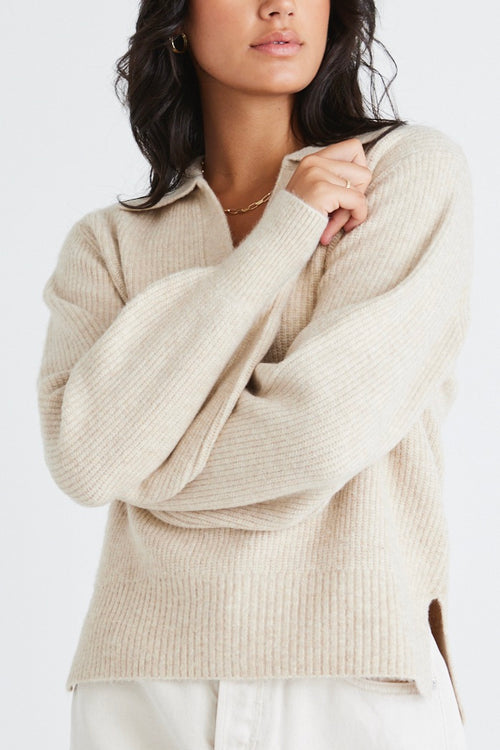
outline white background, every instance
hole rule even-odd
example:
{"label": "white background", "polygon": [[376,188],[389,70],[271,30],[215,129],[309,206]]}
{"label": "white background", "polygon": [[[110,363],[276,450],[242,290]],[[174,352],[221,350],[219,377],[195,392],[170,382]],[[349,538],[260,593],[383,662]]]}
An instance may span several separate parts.
{"label": "white background", "polygon": [[[112,203],[118,193],[126,198],[146,192],[148,168],[133,140],[129,125],[111,86],[114,60],[124,52],[135,25],[137,6],[132,0],[28,3],[3,0],[1,14],[2,197],[2,394],[2,487],[1,518],[2,610],[0,641],[2,648],[0,744],[8,749],[68,750],[71,695],[63,687],[90,597],[108,508],[86,509],[61,494],[44,465],[38,417],[35,384],[49,314],[40,296],[69,227],[87,211]],[[459,393],[444,429],[446,467],[445,498],[451,541],[450,643],[465,711],[469,750],[495,747],[498,735],[499,613],[499,410],[499,231],[499,69],[496,55],[499,12],[494,0],[471,5],[455,0],[385,0],[380,6],[378,34],[398,63],[399,73],[392,90],[402,118],[438,127],[463,145],[471,166],[476,192],[476,238],[471,327],[458,367]]]}

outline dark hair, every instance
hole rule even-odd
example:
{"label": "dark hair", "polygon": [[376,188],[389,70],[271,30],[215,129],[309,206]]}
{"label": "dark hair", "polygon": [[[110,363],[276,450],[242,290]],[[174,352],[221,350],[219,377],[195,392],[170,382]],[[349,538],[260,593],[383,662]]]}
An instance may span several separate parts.
{"label": "dark hair", "polygon": [[[128,108],[133,135],[142,153],[150,164],[150,191],[145,202],[136,208],[152,207],[167,192],[175,188],[192,160],[204,153],[204,138],[199,89],[195,70],[189,54],[174,54],[169,37],[178,35],[187,13],[188,0],[141,0],[136,30],[129,40],[128,51],[116,61],[115,91],[122,104]],[[389,125],[396,127],[406,123],[400,118],[387,90],[397,74],[397,65],[383,44],[374,36],[377,13],[374,0],[335,0],[331,5],[327,45],[321,65],[313,81],[295,96],[292,122],[307,145],[323,146]],[[395,73],[388,83],[373,65],[373,42],[382,47],[394,65]],[[362,69],[368,71],[370,84],[370,100],[362,95],[359,77]],[[386,120],[380,116],[380,103],[386,95],[395,118]],[[383,83],[382,96],[377,100],[376,87],[377,79]]]}

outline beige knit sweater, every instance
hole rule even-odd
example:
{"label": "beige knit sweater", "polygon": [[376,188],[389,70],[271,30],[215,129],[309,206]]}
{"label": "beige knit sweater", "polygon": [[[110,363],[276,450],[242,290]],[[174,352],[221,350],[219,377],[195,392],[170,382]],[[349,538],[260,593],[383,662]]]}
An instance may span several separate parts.
{"label": "beige knit sweater", "polygon": [[285,158],[270,202],[259,224],[235,249],[221,206],[194,161],[180,186],[149,210],[133,211],[115,203],[86,214],[70,229],[42,296],[51,313],[38,381],[40,419],[47,465],[55,482],[70,498],[88,507],[110,504],[104,543],[92,597],[66,687],[82,681],[139,678],[241,679],[326,675],[383,676],[412,680],[424,696],[432,690],[428,618],[447,664],[463,717],[447,645],[448,536],[442,501],[443,461],[440,427],[456,394],[454,367],[468,327],[472,253],[472,189],[468,165],[461,147],[441,131],[422,125],[406,125],[385,134],[384,130],[359,137],[365,144],[384,134],[366,153],[373,178],[368,189],[369,218],[349,234],[338,233],[327,248],[318,244],[327,218],[284,189],[301,157],[318,149],[309,146]]}

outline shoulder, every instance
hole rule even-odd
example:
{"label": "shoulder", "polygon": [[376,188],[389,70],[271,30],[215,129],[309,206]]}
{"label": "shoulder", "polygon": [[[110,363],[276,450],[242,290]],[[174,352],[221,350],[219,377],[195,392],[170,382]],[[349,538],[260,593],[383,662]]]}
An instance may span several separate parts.
{"label": "shoulder", "polygon": [[177,187],[167,192],[152,206],[145,208],[141,205],[145,202],[146,196],[130,199],[121,204],[118,199],[114,202],[97,208],[87,213],[81,218],[80,222],[98,233],[111,231],[115,233],[122,231],[139,231],[153,223],[161,216],[165,216],[164,211],[158,211],[158,208],[168,210],[178,205],[186,205],[182,199],[189,198],[191,193],[196,194],[196,188],[199,182],[199,172],[187,174]]}
{"label": "shoulder", "polygon": [[410,170],[418,175],[424,173],[430,164],[440,164],[445,168],[449,168],[468,176],[469,166],[467,158],[463,148],[454,138],[437,128],[422,124],[404,124],[387,132],[377,139],[373,146],[368,149],[367,156],[368,167],[372,170],[374,179],[395,169],[401,172]]}
{"label": "shoulder", "polygon": [[117,201],[114,202],[95,207],[85,213],[75,222],[75,226],[79,227],[81,231],[97,235],[101,230],[110,229],[116,225],[122,215],[121,204]]}
{"label": "shoulder", "polygon": [[[120,210],[119,201],[94,208],[84,213],[70,224],[59,252],[57,266],[60,272],[77,264],[81,265],[88,262],[105,267],[115,280],[117,288],[121,288],[121,255],[120,251],[121,239],[124,235],[130,234],[130,221],[127,227],[123,221],[125,213]],[[137,239],[141,236],[139,232]]]}
{"label": "shoulder", "polygon": [[84,213],[74,222],[69,231],[70,236],[78,235],[98,249],[109,245],[118,245],[122,235],[138,232],[140,234],[147,224],[151,222],[153,212],[124,210],[121,204],[117,201],[99,206]]}

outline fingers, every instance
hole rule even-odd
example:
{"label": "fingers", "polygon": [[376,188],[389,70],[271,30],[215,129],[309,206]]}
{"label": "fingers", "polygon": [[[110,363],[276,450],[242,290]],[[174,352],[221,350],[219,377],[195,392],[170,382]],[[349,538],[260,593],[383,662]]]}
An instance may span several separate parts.
{"label": "fingers", "polygon": [[344,226],[346,233],[366,220],[368,211],[365,193],[373,175],[368,168],[362,144],[358,139],[353,138],[326,147],[304,157],[285,188],[330,218],[320,241],[325,245]]}
{"label": "fingers", "polygon": [[372,177],[372,173],[367,167],[342,160],[329,158],[322,156],[322,152],[317,152],[306,157],[301,161],[305,163],[303,168],[320,173],[329,174],[332,178],[336,178],[335,183],[340,185],[345,186],[348,179],[352,187],[354,187],[364,192],[371,181]]}
{"label": "fingers", "polygon": [[349,218],[344,225],[343,228],[346,233],[350,232],[353,229],[357,226],[358,226],[360,222],[358,222],[351,218]]}
{"label": "fingers", "polygon": [[347,233],[365,221],[367,217],[367,206],[366,199],[363,195],[363,199],[356,208],[349,210],[346,208],[339,208],[329,215],[329,221],[320,239],[321,244],[328,245],[336,233],[342,229]]}
{"label": "fingers", "polygon": [[320,243],[323,245],[328,245],[334,236],[343,226],[345,228],[351,215],[347,209],[340,208],[332,215],[320,239]]}
{"label": "fingers", "polygon": [[320,150],[314,154],[330,159],[351,162],[363,167],[367,167],[367,161],[363,146],[360,140],[356,138],[352,138],[330,145]]}
{"label": "fingers", "polygon": [[366,200],[364,192],[353,187],[347,188],[344,179],[318,167],[314,167],[307,172],[299,174],[298,169],[288,184],[287,189],[294,194],[328,216],[338,209],[343,208],[349,209],[355,219],[362,221],[366,218]]}

